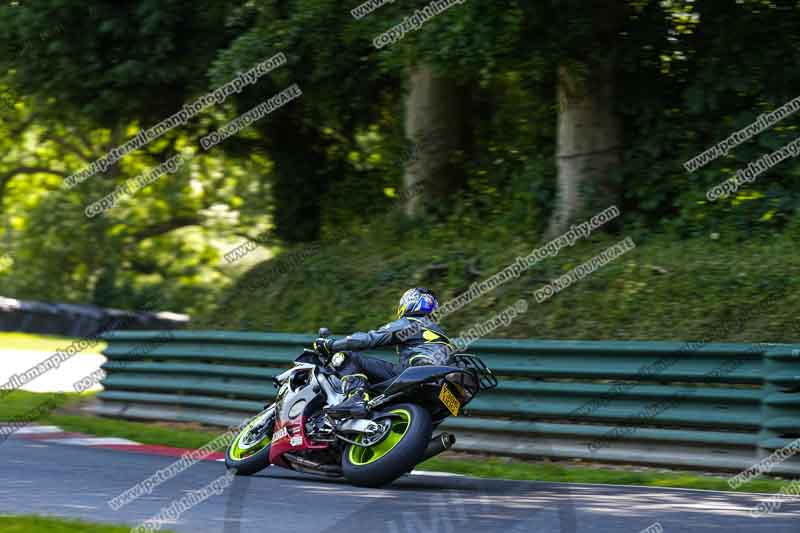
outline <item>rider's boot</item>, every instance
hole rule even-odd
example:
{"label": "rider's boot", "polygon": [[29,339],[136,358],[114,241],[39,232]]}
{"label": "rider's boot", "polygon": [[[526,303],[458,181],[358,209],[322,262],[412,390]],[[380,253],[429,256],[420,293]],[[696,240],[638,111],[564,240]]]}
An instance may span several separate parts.
{"label": "rider's boot", "polygon": [[368,383],[364,374],[356,374],[342,377],[346,399],[337,405],[326,408],[326,413],[332,416],[348,416],[358,418],[366,417],[368,410],[366,403],[369,399],[366,389]]}

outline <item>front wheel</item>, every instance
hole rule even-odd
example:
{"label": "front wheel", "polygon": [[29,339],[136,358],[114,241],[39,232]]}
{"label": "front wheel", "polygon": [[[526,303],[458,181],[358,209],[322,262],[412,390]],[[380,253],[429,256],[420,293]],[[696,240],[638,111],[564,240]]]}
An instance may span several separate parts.
{"label": "front wheel", "polygon": [[[388,426],[386,435],[377,443],[368,447],[349,445],[344,448],[342,459],[342,472],[345,479],[358,486],[379,487],[392,482],[405,473],[411,471],[422,459],[433,430],[431,417],[428,411],[414,404],[398,404],[385,411],[379,412],[378,416],[390,415],[385,422]],[[362,442],[362,437],[358,437],[356,442]]]}
{"label": "front wheel", "polygon": [[270,465],[269,456],[275,418],[275,406],[271,406],[249,421],[228,447],[225,454],[225,462],[228,469],[234,469],[237,475],[245,476],[255,474]]}

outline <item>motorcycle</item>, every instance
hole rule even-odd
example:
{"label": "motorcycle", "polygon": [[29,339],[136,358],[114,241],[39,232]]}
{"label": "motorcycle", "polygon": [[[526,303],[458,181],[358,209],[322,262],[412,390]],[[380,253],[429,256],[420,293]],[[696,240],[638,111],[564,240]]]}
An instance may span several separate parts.
{"label": "motorcycle", "polygon": [[[365,418],[331,417],[324,408],[344,401],[340,379],[325,364],[323,356],[317,351],[304,349],[292,368],[273,378],[273,384],[278,390],[275,401],[246,423],[224,453],[226,466],[238,475],[252,475],[272,465],[300,472],[344,479],[357,486],[377,487],[389,484],[422,462],[452,447],[456,436],[446,432],[432,436],[437,427],[449,416],[457,416],[479,392],[496,387],[498,382],[490,369],[476,356],[468,354],[453,354],[446,364],[410,366],[395,378],[368,386],[368,413]],[[319,337],[329,337],[329,330],[319,329]]]}

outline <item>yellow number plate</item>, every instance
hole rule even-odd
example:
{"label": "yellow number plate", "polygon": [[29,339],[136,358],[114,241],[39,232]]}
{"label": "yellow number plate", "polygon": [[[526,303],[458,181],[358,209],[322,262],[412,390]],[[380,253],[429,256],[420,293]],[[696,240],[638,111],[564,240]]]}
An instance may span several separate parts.
{"label": "yellow number plate", "polygon": [[460,403],[458,399],[451,393],[446,384],[443,384],[439,394],[439,398],[452,414],[453,416],[457,416],[460,408]]}

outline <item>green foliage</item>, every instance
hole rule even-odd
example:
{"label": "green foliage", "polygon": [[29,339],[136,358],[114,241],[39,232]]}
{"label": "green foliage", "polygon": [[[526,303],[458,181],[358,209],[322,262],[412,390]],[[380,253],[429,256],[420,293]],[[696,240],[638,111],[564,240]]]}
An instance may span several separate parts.
{"label": "green foliage", "polygon": [[[0,192],[3,238],[12,267],[0,269],[0,285],[4,293],[23,298],[85,302],[124,308],[141,307],[150,302],[156,310],[170,309],[194,312],[209,304],[228,280],[220,268],[221,246],[215,242],[267,226],[268,185],[259,174],[269,171],[269,160],[259,159],[232,161],[221,154],[197,158],[177,174],[164,176],[102,215],[88,220],[83,212],[86,206],[112,192],[120,184],[152,169],[176,151],[197,152],[198,133],[212,123],[202,115],[183,129],[175,129],[71,190],[62,187],[62,180],[157,121],[162,120],[208,88],[205,73],[226,35],[216,24],[224,6],[218,3],[212,10],[185,9],[195,19],[176,18],[177,6],[142,5],[133,13],[127,8],[89,5],[81,23],[72,24],[75,13],[45,5],[0,7],[0,20],[16,29],[2,44],[14,52],[1,58],[8,82],[21,97],[13,110],[0,115],[0,122],[14,134],[0,139]],[[91,72],[114,46],[103,42],[104,55],[97,55],[98,41],[105,38],[125,44],[128,54],[123,65],[104,64],[102,76],[75,77],[74,72]],[[196,41],[199,32],[214,35],[202,53],[187,53],[188,38]],[[84,24],[102,25],[102,31],[93,33]],[[143,91],[159,97],[142,98]],[[184,25],[180,34],[174,25]]]}
{"label": "green foliage", "polygon": [[296,82],[304,93],[296,104],[280,110],[255,125],[276,165],[270,177],[274,202],[272,209],[277,236],[289,242],[313,241],[326,231],[321,228],[325,222],[335,228],[342,224],[347,228],[352,215],[383,199],[383,187],[389,183],[383,174],[387,164],[372,164],[365,168],[359,154],[372,161],[388,161],[387,152],[364,153],[364,144],[374,144],[375,138],[386,137],[399,118],[386,116],[386,111],[400,101],[401,73],[379,72],[375,52],[370,50],[369,26],[354,20],[345,7],[332,0],[304,0],[286,3],[266,2],[247,8],[247,25],[228,49],[221,54],[211,70],[213,83],[220,83],[234,75],[236,71],[281,51],[288,55],[289,63],[275,72],[272,83],[263,85],[263,90],[237,99],[237,108],[243,111],[264,97]]}
{"label": "green foliage", "polygon": [[[379,51],[372,40],[420,7],[394,2],[358,21],[336,0],[272,0],[258,3],[151,1],[138,4],[90,2],[69,10],[61,0],[0,5],[0,25],[10,30],[0,37],[0,90],[5,94],[0,127],[0,221],[3,244],[0,283],[3,293],[26,298],[90,302],[127,308],[159,301],[159,308],[206,313],[237,274],[220,257],[242,239],[270,231],[271,244],[295,246],[320,240],[386,264],[374,278],[361,279],[352,289],[391,292],[384,284],[407,285],[408,277],[436,282],[443,269],[428,266],[446,263],[448,291],[456,291],[475,280],[457,273],[501,264],[500,252],[532,247],[548,222],[556,192],[557,67],[567,68],[585,83],[591,62],[609,61],[615,65],[617,110],[624,124],[623,166],[608,178],[618,186],[626,231],[644,237],[649,231],[696,243],[714,233],[724,243],[744,242],[780,231],[796,235],[800,167],[795,159],[784,161],[730,198],[709,204],[704,193],[759,156],[783,146],[798,135],[798,113],[694,173],[687,173],[682,163],[797,95],[800,34],[800,8],[757,0],[650,1],[467,2],[456,5]],[[448,156],[466,178],[428,217],[408,222],[402,215],[402,178],[410,151],[404,132],[404,106],[410,69],[427,64],[468,92],[464,148]],[[285,53],[289,63],[72,190],[61,187],[62,178],[83,168],[110,149],[279,51]],[[125,181],[150,169],[178,151],[198,155],[177,174],[165,176],[100,217],[86,219],[83,209]],[[206,154],[198,149],[198,139],[293,83],[297,83],[304,94]],[[281,282],[275,282],[264,297],[286,299]],[[349,284],[331,276],[331,298]]]}
{"label": "green foliage", "polygon": [[[734,230],[745,236],[781,229],[794,215],[798,202],[800,165],[793,159],[785,161],[741,189],[737,196],[711,204],[704,199],[707,189],[729,178],[752,161],[791,142],[797,135],[800,116],[794,115],[691,174],[683,168],[683,163],[756,120],[761,113],[772,111],[798,96],[791,87],[798,87],[798,71],[785,67],[798,60],[798,32],[800,25],[797,8],[787,8],[768,2],[731,2],[708,0],[695,3],[678,2],[663,12],[651,6],[642,11],[631,36],[638,46],[627,49],[623,64],[624,99],[618,107],[625,118],[626,143],[625,164],[619,176],[627,212],[645,221],[648,226],[673,230],[679,236],[698,235],[719,229]],[[663,40],[665,29],[677,37],[670,41]],[[751,43],[770,43],[766,46],[756,46]]]}
{"label": "green foliage", "polygon": [[[59,0],[44,0],[35,4],[9,2],[0,7],[0,25],[7,30],[0,39],[0,50],[10,51],[8,55],[0,55],[0,72],[12,71],[14,84],[20,92],[45,102],[56,98],[59,105],[51,111],[56,116],[60,110],[76,109],[84,115],[107,125],[134,121],[157,122],[177,111],[192,92],[206,88],[206,72],[211,61],[232,37],[232,32],[219,24],[236,3],[228,1],[210,1],[188,4],[181,0],[111,3],[94,0],[75,6]],[[141,98],[149,94],[157,97]]]}

